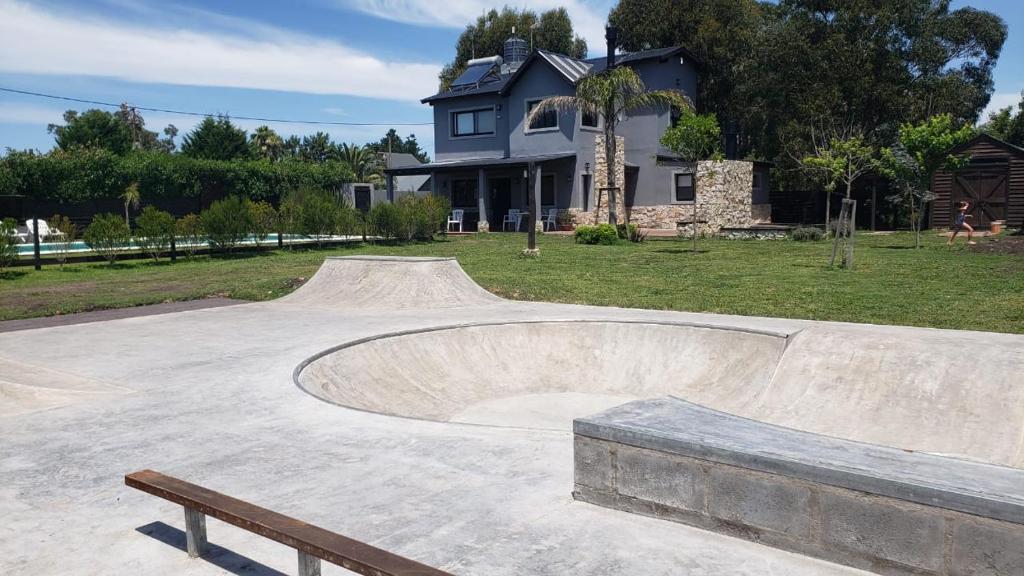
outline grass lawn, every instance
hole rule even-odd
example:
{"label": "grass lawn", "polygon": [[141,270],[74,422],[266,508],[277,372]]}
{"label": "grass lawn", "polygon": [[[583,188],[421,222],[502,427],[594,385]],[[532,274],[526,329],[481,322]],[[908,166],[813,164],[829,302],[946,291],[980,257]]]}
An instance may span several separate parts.
{"label": "grass lawn", "polygon": [[314,273],[326,255],[359,254],[430,255],[456,256],[469,275],[486,288],[507,298],[616,306],[1024,333],[1024,254],[991,249],[1007,245],[1011,238],[981,239],[974,251],[960,243],[948,249],[943,238],[927,233],[924,248],[915,251],[910,234],[859,235],[855,271],[830,269],[825,265],[830,251],[829,242],[703,240],[699,254],[689,252],[690,242],[671,239],[613,246],[582,246],[563,236],[539,236],[540,258],[532,259],[517,256],[525,244],[525,235],[496,233],[403,246],[362,245],[319,250],[276,251],[230,257],[203,257],[174,263],[131,260],[112,267],[99,262],[46,267],[39,273],[26,266],[6,273],[0,281],[0,320],[199,298],[214,295],[253,300],[273,299],[289,292]]}

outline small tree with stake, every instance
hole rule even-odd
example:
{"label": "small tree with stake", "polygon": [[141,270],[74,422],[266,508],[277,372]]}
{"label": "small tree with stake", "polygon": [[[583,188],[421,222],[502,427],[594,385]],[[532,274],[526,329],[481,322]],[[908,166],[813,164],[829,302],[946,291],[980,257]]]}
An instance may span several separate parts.
{"label": "small tree with stake", "polygon": [[[667,148],[679,156],[684,162],[693,163],[706,159],[721,160],[721,130],[715,114],[697,114],[690,110],[682,110],[679,118],[675,125],[667,129],[661,139],[661,143]],[[692,225],[693,253],[697,253],[698,224],[697,201],[695,196],[692,206]],[[696,178],[696,169],[693,176]]]}

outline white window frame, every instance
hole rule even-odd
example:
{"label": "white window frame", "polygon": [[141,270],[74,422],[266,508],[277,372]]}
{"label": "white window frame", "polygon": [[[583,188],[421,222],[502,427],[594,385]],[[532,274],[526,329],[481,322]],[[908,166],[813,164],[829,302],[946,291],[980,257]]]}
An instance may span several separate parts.
{"label": "white window frame", "polygon": [[[697,175],[695,170],[691,169],[679,169],[671,171],[670,188],[670,203],[678,205],[691,205],[695,203],[697,199]],[[676,183],[678,175],[692,175],[693,183],[694,196],[693,200],[686,200],[682,201],[676,200]]]}
{"label": "white window frame", "polygon": [[582,110],[577,110],[576,114],[577,118],[576,123],[578,131],[597,132],[603,132],[604,128],[604,119],[602,114],[598,113],[597,115],[598,121],[597,126],[586,126],[582,124],[583,114]]}
{"label": "white window frame", "polygon": [[[497,110],[495,105],[483,105],[449,110],[449,140],[459,140],[481,138],[493,138],[497,136],[498,122]],[[487,133],[478,133],[466,135],[456,135],[456,115],[460,113],[484,111],[489,109],[494,116],[494,131]]]}
{"label": "white window frame", "polygon": [[524,99],[524,112],[523,121],[524,133],[528,134],[559,131],[560,127],[560,118],[561,114],[556,110],[554,111],[556,123],[553,127],[547,127],[534,129],[530,128],[530,124],[528,120],[530,104],[535,102],[538,103],[546,99],[551,96],[545,96],[543,97],[533,97]]}

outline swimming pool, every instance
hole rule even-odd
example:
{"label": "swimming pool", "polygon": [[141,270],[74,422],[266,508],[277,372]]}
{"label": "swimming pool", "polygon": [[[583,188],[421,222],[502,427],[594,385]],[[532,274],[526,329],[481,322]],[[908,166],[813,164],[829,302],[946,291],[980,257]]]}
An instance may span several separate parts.
{"label": "swimming pool", "polygon": [[[301,235],[287,234],[282,239],[285,244],[304,244],[318,242],[318,238]],[[91,248],[83,241],[77,240],[70,243],[67,254],[81,254],[93,252]],[[57,253],[61,248],[61,244],[50,242],[40,242],[40,256],[49,256]],[[19,257],[31,257],[35,251],[32,243],[16,245]],[[319,239],[319,241],[329,241],[333,242],[361,240],[363,237],[353,236],[327,236]],[[260,240],[261,244],[276,245],[278,238],[278,234],[270,234]],[[142,251],[141,247],[134,239],[124,250],[129,251]],[[250,235],[240,244],[250,246],[256,244],[256,236]],[[190,244],[179,240],[176,244],[177,250],[181,251],[191,246]],[[201,248],[207,248],[207,242],[204,241],[194,245]]]}

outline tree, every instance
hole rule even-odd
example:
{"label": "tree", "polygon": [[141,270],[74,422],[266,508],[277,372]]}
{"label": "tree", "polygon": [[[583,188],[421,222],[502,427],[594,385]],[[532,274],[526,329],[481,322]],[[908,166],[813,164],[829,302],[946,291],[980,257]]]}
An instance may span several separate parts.
{"label": "tree", "polygon": [[530,41],[532,49],[543,49],[583,59],[587,53],[586,41],[574,34],[571,20],[563,7],[544,12],[539,16],[532,10],[519,10],[505,6],[500,12],[494,9],[477,18],[476,22],[467,26],[457,41],[455,59],[443,67],[439,77],[441,90],[445,90],[464,70],[467,62],[474,58],[503,55],[504,41],[515,35]]}
{"label": "tree", "polygon": [[52,232],[46,236],[45,240],[53,245],[53,253],[62,268],[67,259],[74,241],[77,235],[78,229],[77,225],[66,216],[55,214],[48,220],[48,227]]}
{"label": "tree", "polygon": [[308,162],[321,163],[338,158],[338,151],[327,133],[318,131],[317,133],[311,136],[304,136],[298,148],[298,155],[302,160]]}
{"label": "tree", "polygon": [[252,148],[253,154],[256,158],[267,159],[273,161],[281,159],[284,153],[284,142],[278,134],[272,129],[265,125],[257,128],[250,136],[250,145]]}
{"label": "tree", "polygon": [[379,142],[367,144],[365,147],[377,153],[401,153],[410,154],[416,157],[420,162],[425,163],[430,162],[430,158],[420,147],[419,143],[417,142],[415,134],[411,134],[403,140],[398,134],[396,130],[392,128],[388,132]]}
{"label": "tree", "polygon": [[154,261],[158,260],[161,253],[166,252],[175,233],[176,222],[173,216],[169,213],[158,209],[153,206],[146,206],[137,220],[137,230],[138,236],[136,240],[142,249],[152,257]]}
{"label": "tree", "polygon": [[1024,147],[1024,90],[1021,94],[1021,101],[1017,106],[1016,115],[1013,106],[1006,107],[990,114],[987,122],[979,127],[980,131],[1017,146]]}
{"label": "tree", "polygon": [[361,147],[355,144],[342,144],[339,149],[340,160],[348,165],[354,173],[357,182],[374,182],[379,180],[381,175],[381,168],[377,154],[372,151],[369,147]]}
{"label": "tree", "polygon": [[825,183],[826,193],[826,212],[825,216],[826,234],[831,233],[831,195],[839,184],[843,184],[845,188],[845,198],[851,198],[854,181],[877,166],[875,146],[868,142],[859,127],[847,125],[839,128],[834,125],[826,129],[818,130],[812,133],[813,152],[799,160],[801,165],[809,172],[818,174]]}
{"label": "tree", "polygon": [[111,113],[96,109],[90,109],[80,114],[76,111],[70,109],[63,114],[64,125],[49,124],[47,132],[54,133],[57,147],[65,152],[79,149],[105,149],[117,154],[127,153],[132,147],[131,133],[127,125]]}
{"label": "tree", "polygon": [[182,155],[199,159],[220,160],[249,159],[252,154],[248,144],[246,132],[233,124],[227,116],[212,117],[208,115],[195,129],[184,137],[181,148]]}
{"label": "tree", "polygon": [[898,143],[895,147],[882,149],[881,170],[895,181],[902,193],[892,200],[905,202],[910,212],[912,227],[915,233],[915,244],[919,249],[922,221],[927,202],[934,198],[930,190],[932,179],[937,171],[945,169],[951,170],[962,166],[968,161],[951,153],[954,148],[969,141],[974,135],[974,129],[967,124],[957,128],[951,115],[942,113],[917,124],[905,123],[899,127]]}
{"label": "tree", "polygon": [[131,233],[127,225],[115,214],[103,213],[95,216],[85,230],[83,236],[85,243],[95,252],[107,260],[109,264],[113,265],[119,254],[130,246]]}
{"label": "tree", "polygon": [[141,202],[141,195],[138,183],[137,182],[133,182],[125,188],[121,195],[121,199],[123,200],[125,212],[125,223],[129,230],[131,226],[130,219],[130,209],[138,209]]}
{"label": "tree", "polygon": [[658,108],[675,107],[680,110],[692,109],[691,101],[681,92],[674,90],[648,91],[637,73],[629,66],[618,66],[584,78],[577,84],[575,96],[558,96],[546,98],[534,107],[526,120],[528,124],[534,122],[542,113],[553,110],[560,112],[571,111],[600,115],[604,118],[603,127],[607,173],[607,186],[609,190],[609,223],[617,225],[615,160],[616,156],[616,124],[631,113]]}
{"label": "tree", "polygon": [[0,221],[0,275],[8,267],[16,261],[18,257],[18,246],[19,241],[16,232],[16,228],[17,222],[12,218],[6,218]]}
{"label": "tree", "polygon": [[668,128],[661,138],[661,143],[670,150],[687,162],[716,158],[721,157],[721,131],[715,114],[697,114],[691,110],[687,109],[681,111],[679,118],[675,125]]}

